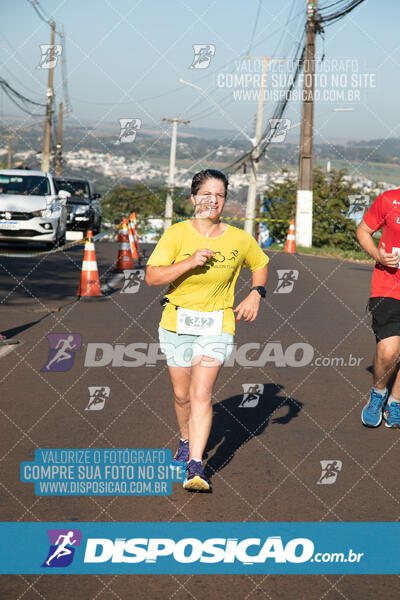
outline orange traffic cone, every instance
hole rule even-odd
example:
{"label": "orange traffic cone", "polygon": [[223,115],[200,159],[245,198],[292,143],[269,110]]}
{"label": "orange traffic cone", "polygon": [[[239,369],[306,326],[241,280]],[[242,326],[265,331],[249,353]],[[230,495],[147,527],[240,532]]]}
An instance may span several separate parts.
{"label": "orange traffic cone", "polygon": [[108,299],[103,296],[101,291],[94,244],[92,231],[88,231],[85,244],[84,255],[80,283],[77,295],[83,300]]}
{"label": "orange traffic cone", "polygon": [[135,233],[134,227],[132,227],[132,222],[130,221],[128,225],[129,243],[133,260],[138,260],[139,258],[137,250],[137,248],[134,235]]}
{"label": "orange traffic cone", "polygon": [[289,228],[288,234],[286,239],[286,243],[284,248],[284,252],[289,253],[296,253],[295,234],[295,226],[294,224],[295,222],[293,218],[290,223]]}
{"label": "orange traffic cone", "polygon": [[129,242],[128,223],[128,219],[123,219],[121,228],[118,236],[118,240],[120,243],[120,247],[118,255],[117,262],[114,268],[114,271],[121,271],[134,268],[131,250]]}
{"label": "orange traffic cone", "polygon": [[136,226],[136,213],[134,212],[132,212],[130,216],[130,220],[131,226],[133,229],[135,242],[136,244],[136,248],[138,256],[140,251],[139,248],[139,241]]}

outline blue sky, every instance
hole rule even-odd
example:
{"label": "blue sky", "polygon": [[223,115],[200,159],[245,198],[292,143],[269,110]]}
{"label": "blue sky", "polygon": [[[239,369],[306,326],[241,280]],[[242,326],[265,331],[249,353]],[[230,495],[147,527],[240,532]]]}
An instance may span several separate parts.
{"label": "blue sky", "polygon": [[[67,36],[66,56],[69,75],[69,88],[73,109],[70,120],[76,124],[118,122],[118,118],[141,118],[145,129],[157,128],[162,117],[177,117],[191,120],[192,126],[219,129],[242,129],[252,135],[257,100],[246,101],[238,95],[234,100],[232,89],[217,87],[228,73],[238,73],[238,60],[246,55],[252,37],[259,0],[249,0],[245,3],[232,0],[132,0],[42,0],[41,5],[55,20],[58,26],[63,25]],[[398,106],[400,55],[397,27],[400,16],[400,3],[396,0],[367,0],[361,6],[341,21],[326,28],[325,42],[318,38],[317,57],[325,53],[326,92],[330,97],[317,103],[315,123],[318,141],[400,136]],[[13,87],[30,98],[44,101],[48,71],[37,68],[40,58],[39,44],[50,43],[50,27],[40,20],[27,0],[15,0],[4,7],[0,24],[1,74]],[[306,0],[263,0],[250,55],[282,57],[290,56],[301,31],[305,13]],[[188,69],[193,59],[193,44],[215,44],[215,53],[207,69]],[[292,120],[294,140],[298,132],[299,102],[291,101],[286,116]],[[2,115],[27,117],[2,96],[0,106]],[[180,78],[196,83],[209,93],[213,102],[205,98],[196,90],[180,84]],[[345,98],[339,96],[331,72],[340,69]],[[55,70],[57,100],[62,99],[60,62]],[[264,111],[264,123],[271,116],[276,102],[266,99]],[[360,94],[349,101],[348,90],[352,87]],[[277,87],[268,73],[267,88]],[[336,112],[339,107],[352,107],[352,112]],[[331,4],[333,0],[320,0],[320,6]]]}

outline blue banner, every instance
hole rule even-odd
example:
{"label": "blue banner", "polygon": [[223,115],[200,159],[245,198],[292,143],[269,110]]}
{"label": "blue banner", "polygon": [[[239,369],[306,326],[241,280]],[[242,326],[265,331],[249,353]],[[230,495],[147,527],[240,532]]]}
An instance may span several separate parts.
{"label": "blue banner", "polygon": [[112,523],[99,522],[63,523],[0,523],[0,574],[9,574],[252,574],[400,574],[400,523],[223,523],[148,523],[144,522]]}
{"label": "blue banner", "polygon": [[172,482],[183,480],[184,472],[170,469],[172,454],[171,450],[163,449],[36,449],[34,462],[25,461],[20,464],[20,481],[34,483],[35,494],[41,496],[57,496],[110,495],[114,496],[133,495],[170,495],[172,491]]}

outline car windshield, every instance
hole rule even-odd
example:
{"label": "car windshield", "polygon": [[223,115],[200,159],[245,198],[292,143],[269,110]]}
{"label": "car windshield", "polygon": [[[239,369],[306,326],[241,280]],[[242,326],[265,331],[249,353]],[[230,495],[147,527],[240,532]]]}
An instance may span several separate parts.
{"label": "car windshield", "polygon": [[87,182],[76,181],[64,179],[56,179],[56,185],[57,191],[63,190],[69,192],[72,198],[82,199],[86,200],[90,198],[89,187]]}
{"label": "car windshield", "polygon": [[0,174],[0,194],[20,195],[27,195],[42,196],[51,194],[51,192],[48,178],[39,176],[29,175],[4,175]]}

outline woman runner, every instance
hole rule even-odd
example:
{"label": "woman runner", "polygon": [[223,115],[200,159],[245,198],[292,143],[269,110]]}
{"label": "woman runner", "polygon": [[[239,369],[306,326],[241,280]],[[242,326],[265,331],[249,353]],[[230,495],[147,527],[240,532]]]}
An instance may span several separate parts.
{"label": "woman runner", "polygon": [[[226,176],[218,170],[206,169],[193,176],[191,188],[191,201],[194,208],[194,217],[170,226],[163,235],[148,260],[145,280],[149,286],[170,285],[162,303],[165,306],[159,328],[160,349],[166,355],[174,396],[174,405],[180,433],[180,442],[171,467],[187,469],[183,487],[188,490],[206,491],[210,489],[210,483],[204,473],[202,462],[203,453],[211,430],[213,389],[222,365],[230,356],[233,348],[235,329],[235,312],[237,322],[243,317],[246,322],[254,322],[258,314],[261,297],[265,297],[268,258],[249,233],[220,221],[226,198],[228,183]],[[252,270],[252,286],[246,298],[233,310],[235,282],[243,265]]]}

